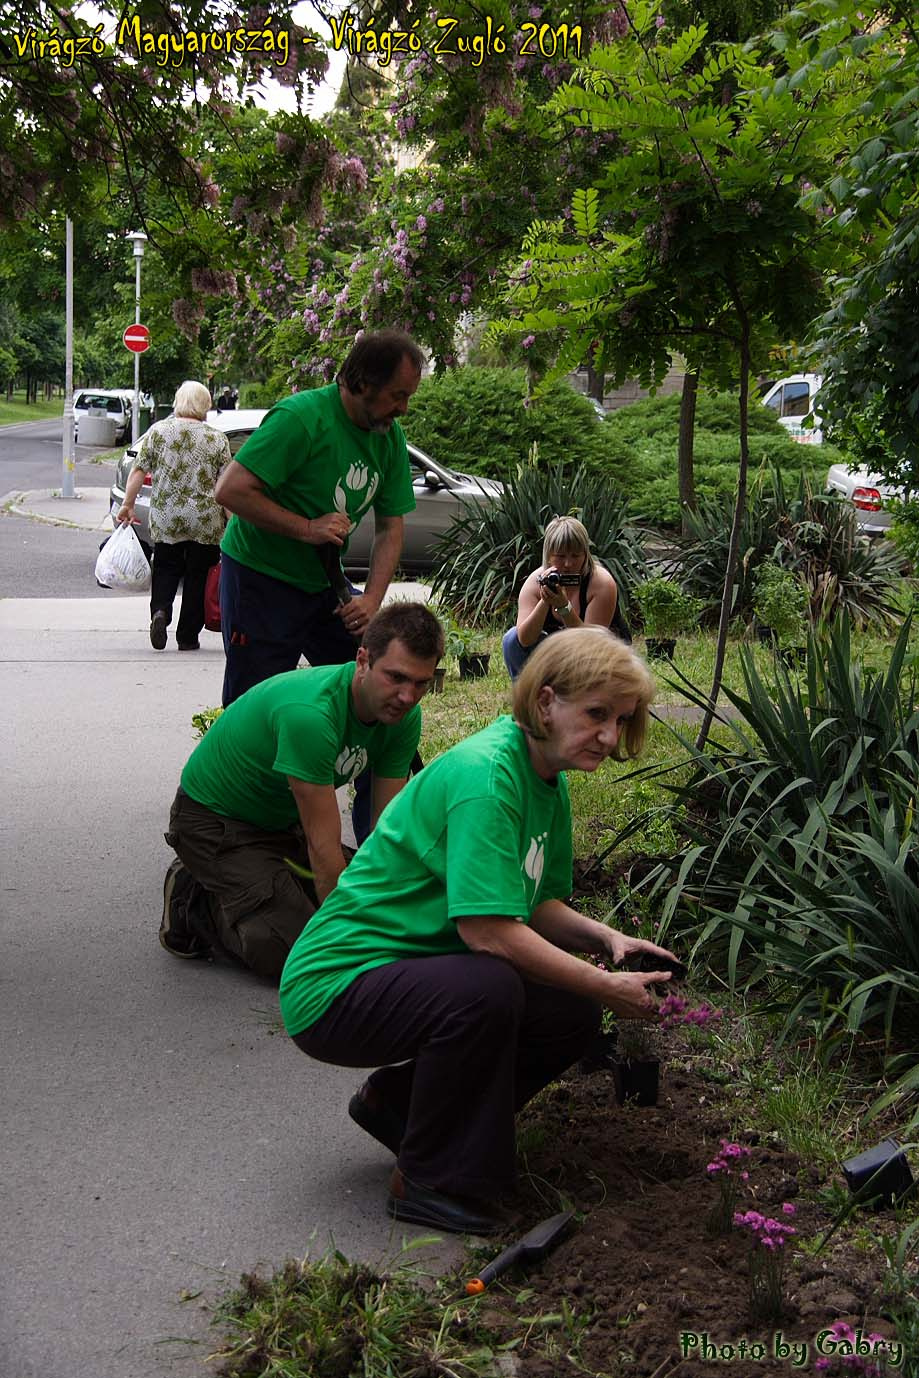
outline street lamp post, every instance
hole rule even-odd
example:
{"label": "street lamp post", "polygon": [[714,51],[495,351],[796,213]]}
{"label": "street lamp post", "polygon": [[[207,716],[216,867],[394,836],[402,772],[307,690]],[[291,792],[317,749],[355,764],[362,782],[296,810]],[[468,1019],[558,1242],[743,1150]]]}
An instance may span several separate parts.
{"label": "street lamp post", "polygon": [[65,221],[65,393],[63,419],[63,447],[62,498],[71,499],[75,498],[75,464],[73,398],[73,222],[68,216]]}
{"label": "street lamp post", "polygon": [[[140,324],[140,298],[141,264],[147,240],[146,234],[142,232],[131,232],[126,236],[132,243],[136,270],[135,289],[135,324]],[[136,446],[139,439],[139,383],[140,355],[135,351],[134,358],[134,391],[132,409],[132,443]]]}

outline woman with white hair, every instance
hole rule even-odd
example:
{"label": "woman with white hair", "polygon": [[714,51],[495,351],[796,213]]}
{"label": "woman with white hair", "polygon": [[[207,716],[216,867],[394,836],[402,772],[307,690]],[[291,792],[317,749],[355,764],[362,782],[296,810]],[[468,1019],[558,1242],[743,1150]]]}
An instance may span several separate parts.
{"label": "woman with white hair", "polygon": [[561,630],[590,626],[607,627],[628,644],[631,636],[618,608],[618,590],[613,576],[591,555],[589,535],[583,523],[572,515],[554,517],[545,530],[541,565],[528,576],[520,591],[516,624],[503,637],[502,648],[505,664],[512,679],[517,677],[532,652],[545,637]]}
{"label": "woman with white hair", "polygon": [[185,381],[175,395],[173,415],[151,427],[142,438],[116,522],[133,522],[136,499],[148,472],[151,476],[150,526],[153,544],[150,640],[154,649],[164,650],[180,581],[183,592],[176,634],[179,651],[199,650],[199,635],[205,620],[204,601],[208,570],[218,562],[226,515],[213,497],[216,481],[231,456],[226,436],[204,422],[211,405],[211,393],[198,381]]}

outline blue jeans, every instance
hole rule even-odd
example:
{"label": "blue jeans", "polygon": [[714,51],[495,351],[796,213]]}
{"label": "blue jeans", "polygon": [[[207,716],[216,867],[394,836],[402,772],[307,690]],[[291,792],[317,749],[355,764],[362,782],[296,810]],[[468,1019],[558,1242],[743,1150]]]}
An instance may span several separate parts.
{"label": "blue jeans", "polygon": [[504,634],[502,641],[502,652],[505,665],[512,680],[517,678],[529,657],[548,633],[543,632],[533,646],[525,647],[521,645],[515,626]]}
{"label": "blue jeans", "polygon": [[[331,587],[312,594],[246,566],[223,553],[221,557],[220,590],[221,622],[226,661],[222,700],[224,708],[255,685],[274,675],[295,669],[302,654],[312,666],[346,663],[355,659],[360,640],[350,634],[335,611],[338,602]],[[356,795],[351,816],[358,845],[369,835],[371,819],[371,772],[366,772],[356,780]],[[353,594],[360,591],[351,584]]]}

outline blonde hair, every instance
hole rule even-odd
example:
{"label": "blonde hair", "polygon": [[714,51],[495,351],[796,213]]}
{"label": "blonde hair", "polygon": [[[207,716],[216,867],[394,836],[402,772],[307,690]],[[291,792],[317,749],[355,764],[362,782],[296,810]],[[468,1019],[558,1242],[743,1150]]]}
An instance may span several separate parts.
{"label": "blonde hair", "polygon": [[584,560],[584,572],[591,575],[594,570],[594,561],[590,551],[590,538],[584,524],[575,517],[566,515],[553,518],[545,529],[543,546],[542,561],[544,567],[551,566],[553,554],[580,554]]}
{"label": "blonde hair", "polygon": [[173,407],[174,416],[196,419],[203,422],[212,406],[212,399],[209,390],[202,383],[192,380],[187,380],[180,385],[176,392]]}
{"label": "blonde hair", "polygon": [[619,761],[639,755],[644,745],[656,683],[647,666],[638,654],[606,628],[590,626],[568,629],[551,635],[539,644],[527,661],[512,688],[512,706],[515,719],[533,738],[544,739],[546,734],[539,710],[538,697],[542,688],[548,685],[563,699],[574,700],[601,689],[620,699],[636,698],[635,712],[626,723],[612,756]]}

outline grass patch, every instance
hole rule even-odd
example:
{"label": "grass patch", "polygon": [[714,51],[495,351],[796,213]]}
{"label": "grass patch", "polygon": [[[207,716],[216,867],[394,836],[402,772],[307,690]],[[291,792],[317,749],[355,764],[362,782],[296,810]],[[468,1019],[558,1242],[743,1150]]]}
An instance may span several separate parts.
{"label": "grass patch", "polygon": [[5,395],[0,397],[0,426],[24,422],[60,418],[63,414],[63,399],[58,398],[47,401],[40,399],[33,403],[26,403],[24,390],[14,394],[12,400],[8,400]]}
{"label": "grass patch", "polygon": [[[474,1321],[474,1308],[463,1302],[451,1301],[444,1280],[423,1288],[414,1271],[403,1265],[388,1273],[350,1262],[334,1250],[319,1260],[289,1261],[267,1281],[254,1274],[243,1275],[240,1287],[222,1303],[216,1319],[229,1331],[227,1343],[212,1358],[220,1361],[219,1373],[229,1378],[281,1378],[348,1378],[359,1373],[362,1378],[474,1378],[497,1373],[495,1357]],[[431,1241],[418,1239],[411,1248]]]}

